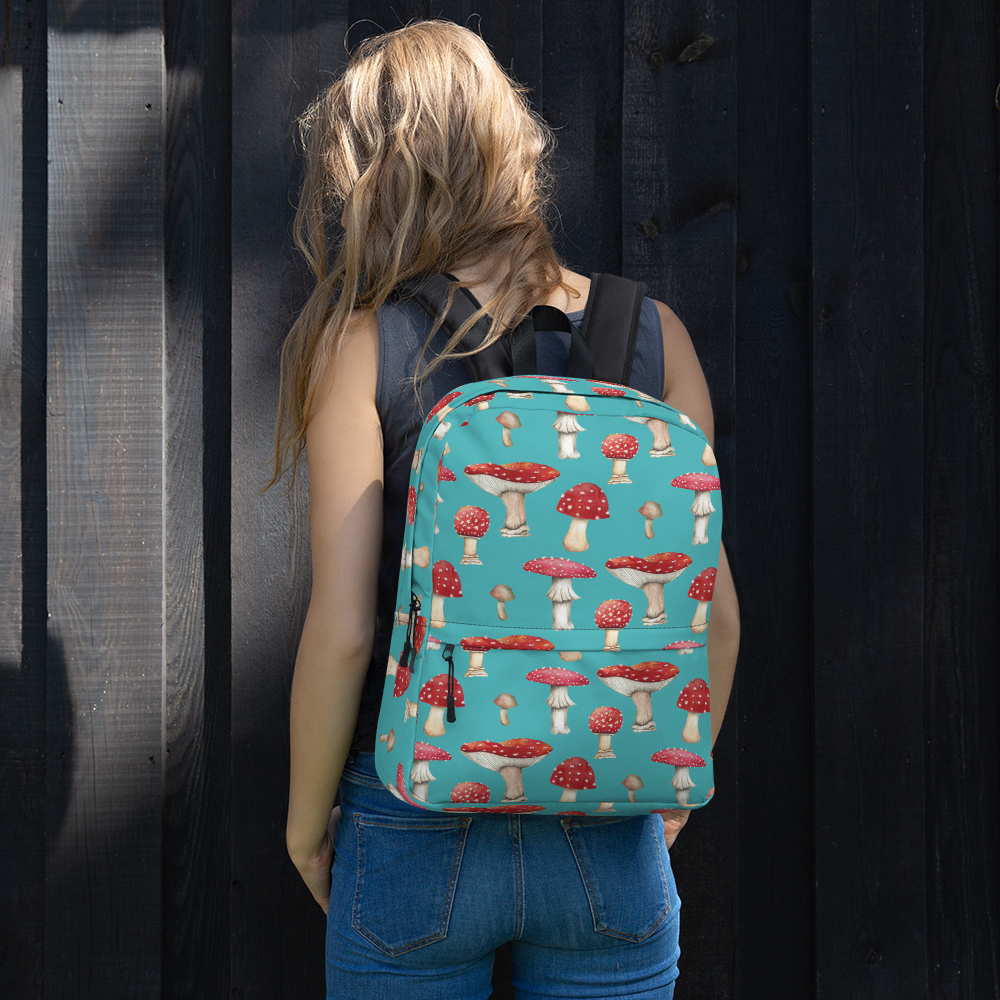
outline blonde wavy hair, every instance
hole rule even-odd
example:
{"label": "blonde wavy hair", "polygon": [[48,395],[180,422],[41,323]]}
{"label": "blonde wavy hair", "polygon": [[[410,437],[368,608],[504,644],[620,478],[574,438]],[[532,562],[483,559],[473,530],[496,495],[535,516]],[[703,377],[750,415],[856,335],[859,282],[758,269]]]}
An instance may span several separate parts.
{"label": "blonde wavy hair", "polygon": [[[555,143],[550,129],[529,107],[525,88],[507,76],[477,33],[451,22],[429,19],[368,39],[357,47],[341,77],[314,101],[299,120],[307,166],[295,222],[295,239],[315,277],[316,285],[283,344],[272,485],[290,468],[293,482],[320,374],[335,360],[350,319],[377,310],[400,282],[493,260],[506,267],[496,291],[454,335],[440,354],[423,361],[443,317],[438,317],[419,356],[414,389],[447,358],[466,356],[456,348],[467,330],[486,313],[492,320],[485,348],[521,319],[541,294],[565,285],[547,221],[552,202],[552,178],[547,162]],[[329,237],[339,219],[343,229],[334,242]]]}

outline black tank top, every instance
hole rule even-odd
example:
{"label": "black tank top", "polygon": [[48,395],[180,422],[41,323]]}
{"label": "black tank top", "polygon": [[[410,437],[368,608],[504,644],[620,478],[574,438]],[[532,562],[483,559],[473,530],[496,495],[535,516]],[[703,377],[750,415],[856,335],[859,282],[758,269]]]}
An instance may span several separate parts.
{"label": "black tank top", "polygon": [[[446,362],[423,382],[418,400],[411,381],[419,353],[433,322],[414,302],[401,301],[386,304],[378,310],[379,357],[376,403],[383,434],[383,532],[379,566],[375,636],[372,656],[362,694],[352,751],[373,752],[377,744],[376,730],[393,625],[406,514],[407,492],[415,444],[425,416],[439,398],[471,380],[462,360]],[[664,362],[661,325],[657,309],[650,298],[643,299],[630,383],[631,387],[662,399]],[[569,334],[539,331],[537,337],[537,374],[556,376],[567,374]],[[425,360],[444,350],[446,335],[439,331],[429,348]],[[578,328],[584,314],[582,310],[567,315]]]}

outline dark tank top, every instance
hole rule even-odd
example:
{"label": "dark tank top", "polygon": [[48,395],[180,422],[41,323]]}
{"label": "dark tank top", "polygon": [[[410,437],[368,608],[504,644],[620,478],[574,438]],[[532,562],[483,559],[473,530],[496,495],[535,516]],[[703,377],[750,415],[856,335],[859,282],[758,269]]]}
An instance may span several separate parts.
{"label": "dark tank top", "polygon": [[[463,361],[447,361],[423,382],[418,400],[411,379],[422,347],[433,321],[413,302],[403,301],[386,304],[378,310],[379,357],[376,403],[383,434],[383,533],[378,575],[376,623],[372,660],[365,681],[352,747],[353,751],[374,752],[377,741],[376,730],[393,626],[412,458],[425,415],[442,396],[471,380]],[[664,365],[661,322],[653,300],[644,298],[629,385],[656,398],[662,398]],[[537,338],[537,375],[566,376],[570,339],[567,333],[538,331]],[[446,335],[439,331],[424,357],[425,362],[444,349]],[[583,310],[566,314],[579,329]]]}

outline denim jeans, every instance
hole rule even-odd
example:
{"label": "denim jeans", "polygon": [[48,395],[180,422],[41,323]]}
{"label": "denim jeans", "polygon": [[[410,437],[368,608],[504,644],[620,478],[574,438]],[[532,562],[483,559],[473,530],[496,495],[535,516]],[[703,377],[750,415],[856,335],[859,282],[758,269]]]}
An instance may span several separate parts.
{"label": "denim jeans", "polygon": [[615,997],[671,1000],[678,974],[680,905],[659,815],[632,817],[449,814],[425,812],[393,797],[377,777],[372,753],[358,753],[349,758],[340,786],[342,815],[336,834],[326,951],[328,1000],[471,1000],[490,997],[494,949],[510,941],[513,967],[512,981],[518,999]]}

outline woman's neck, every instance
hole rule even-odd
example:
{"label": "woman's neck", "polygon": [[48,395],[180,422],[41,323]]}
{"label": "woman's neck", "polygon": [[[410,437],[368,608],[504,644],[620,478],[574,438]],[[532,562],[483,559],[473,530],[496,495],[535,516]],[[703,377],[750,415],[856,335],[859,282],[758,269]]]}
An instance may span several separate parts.
{"label": "woman's neck", "polygon": [[[491,261],[463,267],[453,268],[450,273],[463,282],[469,282],[469,292],[481,303],[486,302],[496,291],[506,270],[505,264]],[[538,304],[543,302],[567,312],[582,310],[585,304],[590,285],[590,279],[562,267],[562,280],[578,294],[574,295],[559,287],[552,289],[547,296],[540,296]]]}

